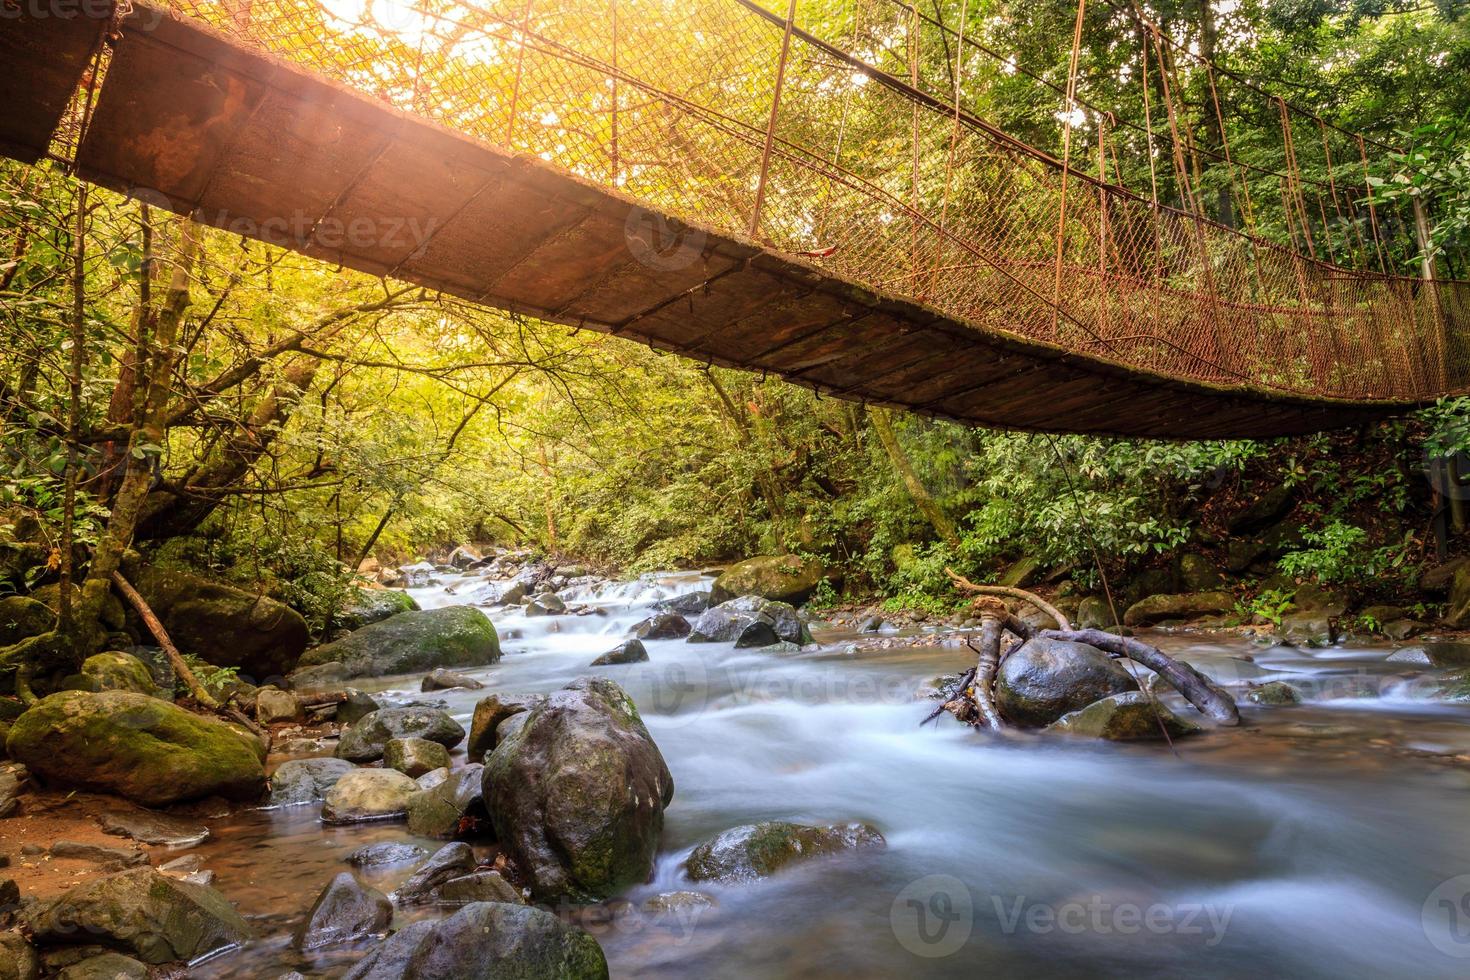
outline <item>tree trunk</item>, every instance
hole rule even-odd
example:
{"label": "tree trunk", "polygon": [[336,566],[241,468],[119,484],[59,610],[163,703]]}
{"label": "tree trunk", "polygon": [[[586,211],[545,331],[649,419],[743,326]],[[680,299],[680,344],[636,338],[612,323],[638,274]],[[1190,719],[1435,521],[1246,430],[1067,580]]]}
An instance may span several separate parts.
{"label": "tree trunk", "polygon": [[870,406],[868,412],[872,425],[890,460],[912,500],[942,540],[957,552],[960,547],[960,539],[954,524],[922,483],[899,443],[886,410]]}

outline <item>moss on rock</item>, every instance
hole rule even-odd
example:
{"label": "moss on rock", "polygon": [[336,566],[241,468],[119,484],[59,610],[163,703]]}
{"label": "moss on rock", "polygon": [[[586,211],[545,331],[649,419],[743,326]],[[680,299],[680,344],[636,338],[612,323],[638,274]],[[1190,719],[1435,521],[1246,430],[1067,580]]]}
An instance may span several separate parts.
{"label": "moss on rock", "polygon": [[340,639],[309,651],[299,659],[303,667],[337,662],[343,665],[345,677],[381,676],[425,671],[438,667],[472,667],[497,663],[502,655],[494,624],[477,608],[466,606],[450,606],[433,610],[404,612],[366,626]]}
{"label": "moss on rock", "polygon": [[817,559],[805,559],[791,555],[755,557],[735,564],[723,572],[715,581],[711,589],[710,604],[717,605],[738,597],[751,595],[799,606],[809,599],[825,576],[824,567]]}

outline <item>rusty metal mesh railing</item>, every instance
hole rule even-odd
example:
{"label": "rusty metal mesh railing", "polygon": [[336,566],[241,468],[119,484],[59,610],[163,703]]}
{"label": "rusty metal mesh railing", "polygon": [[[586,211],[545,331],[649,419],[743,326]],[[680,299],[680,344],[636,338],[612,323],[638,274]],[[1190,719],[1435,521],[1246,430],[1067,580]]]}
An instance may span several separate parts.
{"label": "rusty metal mesh railing", "polygon": [[968,109],[964,56],[943,72],[966,39],[893,0],[854,0],[847,15],[807,28],[785,2],[766,7],[751,0],[168,0],[172,8],[239,40],[487,143],[530,154],[627,193],[645,205],[792,253],[875,290],[925,303],[951,317],[1171,377],[1343,398],[1419,400],[1465,389],[1470,373],[1470,287],[1459,281],[1431,281],[1370,269],[1364,199],[1347,199],[1352,222],[1337,223],[1341,244],[1333,246],[1327,210],[1318,229],[1300,185],[1283,173],[1277,205],[1292,244],[1235,229],[1118,185],[1102,139],[1087,171],[1008,135]]}

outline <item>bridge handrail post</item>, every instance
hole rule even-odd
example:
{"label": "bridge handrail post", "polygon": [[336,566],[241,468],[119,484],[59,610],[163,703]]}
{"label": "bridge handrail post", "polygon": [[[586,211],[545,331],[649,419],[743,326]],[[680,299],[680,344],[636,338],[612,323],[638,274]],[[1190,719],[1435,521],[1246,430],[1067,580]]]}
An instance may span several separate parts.
{"label": "bridge handrail post", "polygon": [[759,233],[772,152],[794,25],[796,10],[796,0],[789,0],[766,134],[764,142],[753,208],[747,231],[750,238],[756,239]]}

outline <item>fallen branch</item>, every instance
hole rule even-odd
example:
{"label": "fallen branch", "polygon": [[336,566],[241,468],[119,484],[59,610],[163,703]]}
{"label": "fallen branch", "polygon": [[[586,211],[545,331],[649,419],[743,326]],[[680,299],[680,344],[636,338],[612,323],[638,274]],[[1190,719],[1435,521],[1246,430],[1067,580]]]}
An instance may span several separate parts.
{"label": "fallen branch", "polygon": [[927,716],[920,723],[921,727],[939,716],[953,700],[961,696],[969,685],[975,674],[975,668],[970,668],[961,676],[958,685],[940,699],[940,704]]}
{"label": "fallen branch", "polygon": [[1195,708],[1218,724],[1232,726],[1239,724],[1238,708],[1233,698],[1193,667],[1172,658],[1157,648],[1136,639],[1117,635],[1096,629],[1077,630],[1047,630],[1039,633],[1039,637],[1082,643],[1101,649],[1115,657],[1130,659],[1156,672],[1190,702]]}
{"label": "fallen branch", "polygon": [[1061,630],[1068,630],[1072,628],[1069,620],[1060,610],[1039,596],[1026,590],[1007,586],[989,585],[980,585],[972,582],[947,567],[945,571],[957,588],[980,595],[1001,596],[1018,599],[1028,602],[1053,618]]}
{"label": "fallen branch", "polygon": [[1000,641],[1008,613],[1003,602],[996,598],[979,598],[972,604],[981,618],[980,644],[978,648],[967,641],[968,645],[978,653],[972,689],[973,697],[980,718],[991,731],[1002,731],[1005,727],[995,702],[992,688],[1000,659]]}

